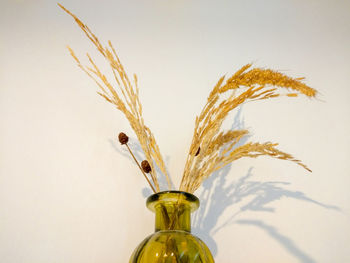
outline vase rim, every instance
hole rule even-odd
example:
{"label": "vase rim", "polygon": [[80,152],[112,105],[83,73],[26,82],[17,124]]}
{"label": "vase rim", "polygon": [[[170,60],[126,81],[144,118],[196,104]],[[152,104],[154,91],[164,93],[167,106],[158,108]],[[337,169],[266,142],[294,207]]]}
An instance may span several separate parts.
{"label": "vase rim", "polygon": [[147,206],[150,210],[154,211],[154,203],[157,201],[164,201],[166,202],[177,201],[177,197],[175,196],[183,196],[185,199],[182,201],[187,201],[191,207],[191,211],[195,211],[199,206],[199,199],[194,195],[190,193],[184,191],[174,190],[167,190],[165,191],[158,192],[154,194],[153,194],[147,198],[146,202]]}

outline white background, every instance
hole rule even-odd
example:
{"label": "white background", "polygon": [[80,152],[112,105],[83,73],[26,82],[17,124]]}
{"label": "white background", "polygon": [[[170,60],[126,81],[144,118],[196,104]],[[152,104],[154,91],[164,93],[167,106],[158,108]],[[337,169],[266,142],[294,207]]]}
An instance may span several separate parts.
{"label": "white background", "polygon": [[[257,0],[188,0],[66,1],[61,3],[75,13],[104,41],[112,40],[129,74],[138,73],[145,120],[155,135],[175,184],[180,180],[193,129],[195,115],[199,113],[211,89],[222,74],[231,75],[244,64],[253,62],[255,66],[275,69],[294,77],[306,76],[306,83],[320,92],[317,99],[286,98],[247,104],[227,118],[226,128],[233,124],[250,129],[253,135],[249,140],[279,142],[281,149],[301,159],[313,170],[312,175],[293,163],[269,158],[242,159],[212,177],[196,195],[202,199],[200,215],[207,214],[202,220],[194,222],[194,232],[206,242],[215,256],[216,262],[264,262],[341,263],[350,262],[350,167],[349,163],[350,36],[350,1],[314,0],[301,1]],[[130,135],[132,148],[137,146],[134,135],[123,115],[96,94],[97,87],[75,64],[65,47],[68,43],[81,58],[88,52],[97,57],[95,50],[71,18],[58,8],[56,1],[24,0],[0,0],[0,262],[9,263],[49,263],[127,262],[132,251],[142,239],[153,231],[154,217],[145,207],[145,199],[151,193],[136,166],[115,139],[121,130]],[[209,190],[210,199],[203,197]]]}

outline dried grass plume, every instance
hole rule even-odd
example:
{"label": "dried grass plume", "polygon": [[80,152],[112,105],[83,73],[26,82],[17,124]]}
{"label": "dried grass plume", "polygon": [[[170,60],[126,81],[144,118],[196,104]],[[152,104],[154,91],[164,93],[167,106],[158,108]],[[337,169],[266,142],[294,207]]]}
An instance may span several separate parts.
{"label": "dried grass plume", "polygon": [[[255,158],[263,155],[294,162],[307,170],[311,171],[306,165],[289,154],[277,149],[277,143],[267,142],[261,143],[252,141],[238,147],[240,140],[249,134],[248,130],[236,130],[222,131],[223,122],[231,111],[244,103],[275,98],[283,96],[294,98],[302,95],[312,98],[316,96],[317,91],[304,84],[303,78],[292,78],[275,70],[259,68],[252,68],[252,64],[247,64],[225,80],[225,76],[221,77],[208,96],[206,104],[195,120],[193,136],[189,150],[180,186],[180,190],[192,193],[197,190],[204,180],[214,172],[243,157]],[[86,55],[90,65],[83,65],[72,49],[68,47],[70,53],[80,68],[96,83],[100,90],[98,94],[122,112],[129,122],[136,135],[144,153],[146,160],[142,162],[142,169],[149,173],[156,190],[160,191],[158,179],[155,168],[156,164],[166,178],[170,190],[171,182],[158,146],[152,132],[145,124],[142,114],[142,106],[140,102],[137,76],[133,74],[133,79],[129,78],[111,42],[104,46],[88,27],[72,13],[60,4],[58,4],[65,12],[72,16],[77,24],[109,65],[113,75],[112,81],[101,71],[89,54]],[[122,141],[127,143],[127,139],[122,136]]]}

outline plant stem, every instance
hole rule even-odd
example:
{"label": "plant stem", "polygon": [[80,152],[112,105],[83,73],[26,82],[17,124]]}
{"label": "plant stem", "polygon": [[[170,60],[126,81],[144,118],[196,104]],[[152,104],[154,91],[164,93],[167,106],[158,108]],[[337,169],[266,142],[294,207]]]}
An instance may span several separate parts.
{"label": "plant stem", "polygon": [[152,189],[155,194],[156,192],[156,191],[150,181],[147,176],[144,172],[140,165],[136,159],[134,155],[129,147],[127,143],[124,144],[126,145],[128,150],[136,163],[144,176],[147,181]]}

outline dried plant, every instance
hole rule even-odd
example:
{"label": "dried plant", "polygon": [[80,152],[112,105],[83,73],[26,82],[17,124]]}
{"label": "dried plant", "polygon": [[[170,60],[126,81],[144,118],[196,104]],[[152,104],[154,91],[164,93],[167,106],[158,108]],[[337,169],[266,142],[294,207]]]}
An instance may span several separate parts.
{"label": "dried plant", "polygon": [[99,69],[88,53],[87,56],[91,66],[84,66],[75,54],[73,50],[69,47],[68,48],[72,57],[74,58],[78,65],[89,77],[93,79],[101,90],[98,94],[112,104],[125,115],[136,135],[139,141],[146,158],[150,165],[152,170],[151,177],[157,191],[160,191],[156,170],[154,166],[154,162],[156,163],[164,175],[166,177],[169,189],[171,188],[171,183],[162,157],[159,148],[151,131],[145,124],[142,114],[142,106],[139,100],[139,90],[137,84],[137,77],[134,73],[134,83],[131,82],[111,42],[109,41],[107,46],[104,47],[99,40],[92,32],[87,25],[83,24],[76,16],[60,4],[58,4],[63,10],[73,17],[78,25],[95,46],[99,52],[105,59],[111,68],[114,78],[114,80],[122,95],[122,98],[118,93],[118,92],[104,74]]}
{"label": "dried plant", "polygon": [[[251,63],[244,66],[224,82],[225,76],[221,77],[211,92],[203,109],[199,116],[196,117],[194,133],[186,163],[180,187],[181,190],[193,193],[200,186],[203,181],[215,171],[236,160],[243,157],[256,157],[262,155],[266,155],[285,160],[289,160],[295,162],[310,171],[301,161],[296,159],[290,155],[275,148],[278,144],[269,143],[248,143],[242,146],[235,148],[237,144],[242,138],[248,134],[248,130],[238,130],[223,132],[220,130],[223,122],[229,113],[238,106],[244,103],[252,101],[268,99],[282,96],[297,97],[299,93],[311,97],[316,96],[316,91],[301,82],[302,78],[294,79],[283,74],[269,69],[251,68]],[[227,99],[222,99],[224,94],[229,95]]]}
{"label": "dried plant", "polygon": [[[256,68],[251,68],[252,64],[247,64],[225,81],[225,76],[221,77],[209,95],[207,102],[200,114],[196,117],[193,137],[187,158],[181,183],[180,190],[192,193],[201,185],[203,181],[214,172],[242,157],[249,157],[254,158],[265,155],[284,160],[292,161],[309,171],[311,171],[306,165],[289,154],[281,151],[275,147],[279,144],[270,142],[260,143],[251,142],[238,146],[241,139],[250,133],[246,130],[233,130],[225,131],[221,130],[223,122],[230,112],[244,103],[253,101],[262,100],[283,96],[296,97],[300,94],[314,98],[317,92],[302,82],[303,78],[291,78],[279,72],[268,69]],[[69,46],[68,49],[80,68],[90,77],[94,80],[101,90],[99,94],[124,114],[137,136],[146,158],[141,167],[136,159],[135,160],[143,173],[149,173],[156,191],[160,191],[155,165],[158,166],[167,179],[169,190],[171,185],[159,148],[151,131],[145,124],[142,115],[142,108],[139,98],[139,92],[136,75],[134,75],[133,84],[129,79],[112,44],[108,41],[108,46],[104,47],[90,29],[73,14],[58,3],[61,8],[74,18],[76,22],[107,62],[112,70],[115,82],[118,87],[118,92],[113,85],[99,69],[91,57],[87,54],[90,66],[83,65]],[[122,138],[121,144],[127,144],[127,140]],[[118,95],[121,91],[122,97]]]}

